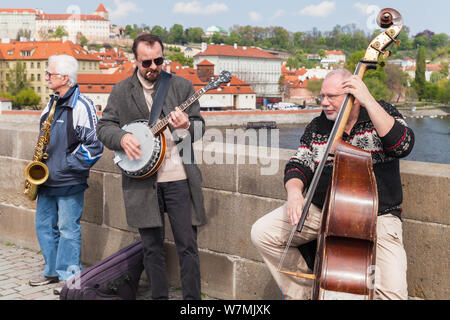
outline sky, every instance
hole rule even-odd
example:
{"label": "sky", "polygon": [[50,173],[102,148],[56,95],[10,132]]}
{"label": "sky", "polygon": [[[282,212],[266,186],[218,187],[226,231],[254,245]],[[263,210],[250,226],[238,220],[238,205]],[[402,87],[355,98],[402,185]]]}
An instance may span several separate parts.
{"label": "sky", "polygon": [[144,0],[83,0],[79,1],[71,0],[17,0],[12,7],[12,1],[0,0],[0,8],[22,8],[41,9],[47,13],[74,13],[89,14],[93,13],[101,2],[110,14],[111,23],[123,26],[136,24],[140,26],[144,24],[150,26],[159,25],[168,29],[175,24],[181,24],[184,28],[193,27],[200,27],[205,29],[213,25],[222,27],[227,30],[234,25],[247,25],[264,27],[275,26],[281,26],[291,32],[304,31],[311,31],[314,27],[323,32],[332,30],[334,26],[352,24],[368,33],[372,33],[378,27],[374,21],[379,9],[386,7],[393,7],[402,14],[404,25],[410,28],[410,37],[426,29],[439,33],[446,33],[450,35],[450,25],[449,21],[450,1],[446,0],[430,0],[426,1],[412,0],[361,0],[357,1],[351,0],[239,0]]}

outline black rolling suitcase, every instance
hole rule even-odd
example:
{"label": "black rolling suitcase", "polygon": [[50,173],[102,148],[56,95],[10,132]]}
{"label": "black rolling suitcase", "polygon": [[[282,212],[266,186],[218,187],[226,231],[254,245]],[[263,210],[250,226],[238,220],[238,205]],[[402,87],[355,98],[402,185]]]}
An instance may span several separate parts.
{"label": "black rolling suitcase", "polygon": [[61,300],[135,300],[138,287],[139,280],[144,269],[143,260],[143,250],[141,241],[138,241],[123,248],[117,252],[96,264],[84,270],[79,274],[69,278],[64,286],[58,294]]}

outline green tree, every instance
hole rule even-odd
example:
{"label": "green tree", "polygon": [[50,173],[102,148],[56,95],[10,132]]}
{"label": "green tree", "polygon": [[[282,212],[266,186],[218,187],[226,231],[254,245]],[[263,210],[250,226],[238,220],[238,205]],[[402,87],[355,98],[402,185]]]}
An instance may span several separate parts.
{"label": "green tree", "polygon": [[209,38],[209,43],[213,43],[217,44],[224,43],[224,39],[222,35],[216,32]]}
{"label": "green tree", "polygon": [[323,79],[320,80],[316,79],[312,79],[308,81],[307,85],[307,89],[312,92],[313,95],[316,96],[318,95],[321,89],[322,83],[323,83]]}
{"label": "green tree", "polygon": [[433,71],[430,77],[430,81],[433,83],[438,83],[443,77],[441,73],[436,71]]}
{"label": "green tree", "polygon": [[80,32],[78,32],[77,36],[77,40],[79,44],[83,47],[88,45],[88,39]]}
{"label": "green tree", "polygon": [[184,33],[183,26],[179,24],[174,24],[170,29],[169,31],[168,40],[169,43],[180,44],[186,43],[186,38]]}
{"label": "green tree", "polygon": [[168,58],[172,61],[176,61],[180,63],[180,64],[184,66],[188,66],[193,67],[193,58],[189,58],[185,57],[184,53],[180,52],[174,52],[174,53],[169,55]]}
{"label": "green tree", "polygon": [[68,36],[68,32],[66,30],[63,26],[58,26],[54,32],[52,33],[52,37],[61,39],[65,36]]}
{"label": "green tree", "polygon": [[439,92],[438,93],[438,97],[439,101],[448,105],[450,104],[450,80],[446,79],[442,79],[438,84],[438,88]]}
{"label": "green tree", "polygon": [[425,80],[426,62],[426,50],[424,46],[420,46],[422,47],[419,47],[416,59],[416,67],[414,84],[416,92],[417,92],[419,100],[420,101],[424,98],[425,94],[425,86],[426,78]]}
{"label": "green tree", "polygon": [[17,62],[14,67],[8,71],[7,76],[8,81],[7,82],[7,92],[14,96],[16,96],[21,90],[30,88],[29,87],[29,83],[26,78],[26,68],[24,63],[18,62]]}
{"label": "green tree", "polygon": [[28,106],[38,106],[41,100],[40,96],[35,93],[32,89],[22,89],[17,95],[14,99],[13,104],[15,107]]}
{"label": "green tree", "polygon": [[202,37],[204,34],[203,29],[198,27],[194,28],[189,28],[185,30],[187,41],[193,43],[201,43],[202,41]]}
{"label": "green tree", "polygon": [[162,27],[158,25],[154,25],[156,26],[153,26],[150,32],[151,34],[159,36],[162,40],[163,42],[167,42],[168,33],[167,30]]}
{"label": "green tree", "polygon": [[17,34],[16,40],[19,41],[20,41],[20,38],[23,37],[27,39],[30,39],[31,37],[31,30],[24,29],[20,29]]}
{"label": "green tree", "polygon": [[432,49],[435,50],[440,47],[444,47],[448,46],[448,35],[444,33],[439,33],[441,34],[436,34],[432,36],[430,43]]}
{"label": "green tree", "polygon": [[439,95],[439,88],[437,84],[437,83],[428,82],[428,80],[425,84],[423,93],[423,97],[428,101],[435,101],[439,100],[438,93]]}
{"label": "green tree", "polygon": [[134,27],[130,25],[126,25],[125,30],[125,34],[131,39],[133,39],[137,37],[138,33],[134,28]]}
{"label": "green tree", "polygon": [[449,75],[449,62],[445,61],[441,61],[441,70],[438,72],[443,76],[441,77],[447,78]]}
{"label": "green tree", "polygon": [[400,66],[389,64],[385,65],[385,70],[387,77],[386,84],[387,88],[391,91],[394,102],[398,102],[401,96],[403,91],[407,84],[408,78],[408,74],[402,71],[402,69]]}
{"label": "green tree", "polygon": [[234,30],[232,30],[229,35],[229,36],[224,39],[224,43],[230,45],[234,45],[235,43],[239,45],[241,40],[240,39],[239,34]]}

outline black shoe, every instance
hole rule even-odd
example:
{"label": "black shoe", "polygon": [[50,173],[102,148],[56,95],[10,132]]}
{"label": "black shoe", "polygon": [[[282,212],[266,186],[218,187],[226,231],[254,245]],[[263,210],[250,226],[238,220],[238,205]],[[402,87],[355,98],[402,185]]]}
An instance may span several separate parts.
{"label": "black shoe", "polygon": [[33,279],[29,280],[29,285],[32,286],[40,286],[59,282],[59,278],[57,276],[53,277],[49,277],[41,274],[41,275]]}

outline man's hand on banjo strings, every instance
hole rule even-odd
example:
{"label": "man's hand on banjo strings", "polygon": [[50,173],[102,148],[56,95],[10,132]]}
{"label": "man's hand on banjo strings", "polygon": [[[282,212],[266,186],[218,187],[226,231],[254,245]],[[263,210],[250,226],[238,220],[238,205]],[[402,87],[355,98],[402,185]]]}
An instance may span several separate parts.
{"label": "man's hand on banjo strings", "polygon": [[127,133],[122,137],[121,141],[121,145],[126,154],[130,160],[135,160],[139,159],[142,154],[142,152],[140,149],[140,144],[138,140],[133,134],[129,133]]}

